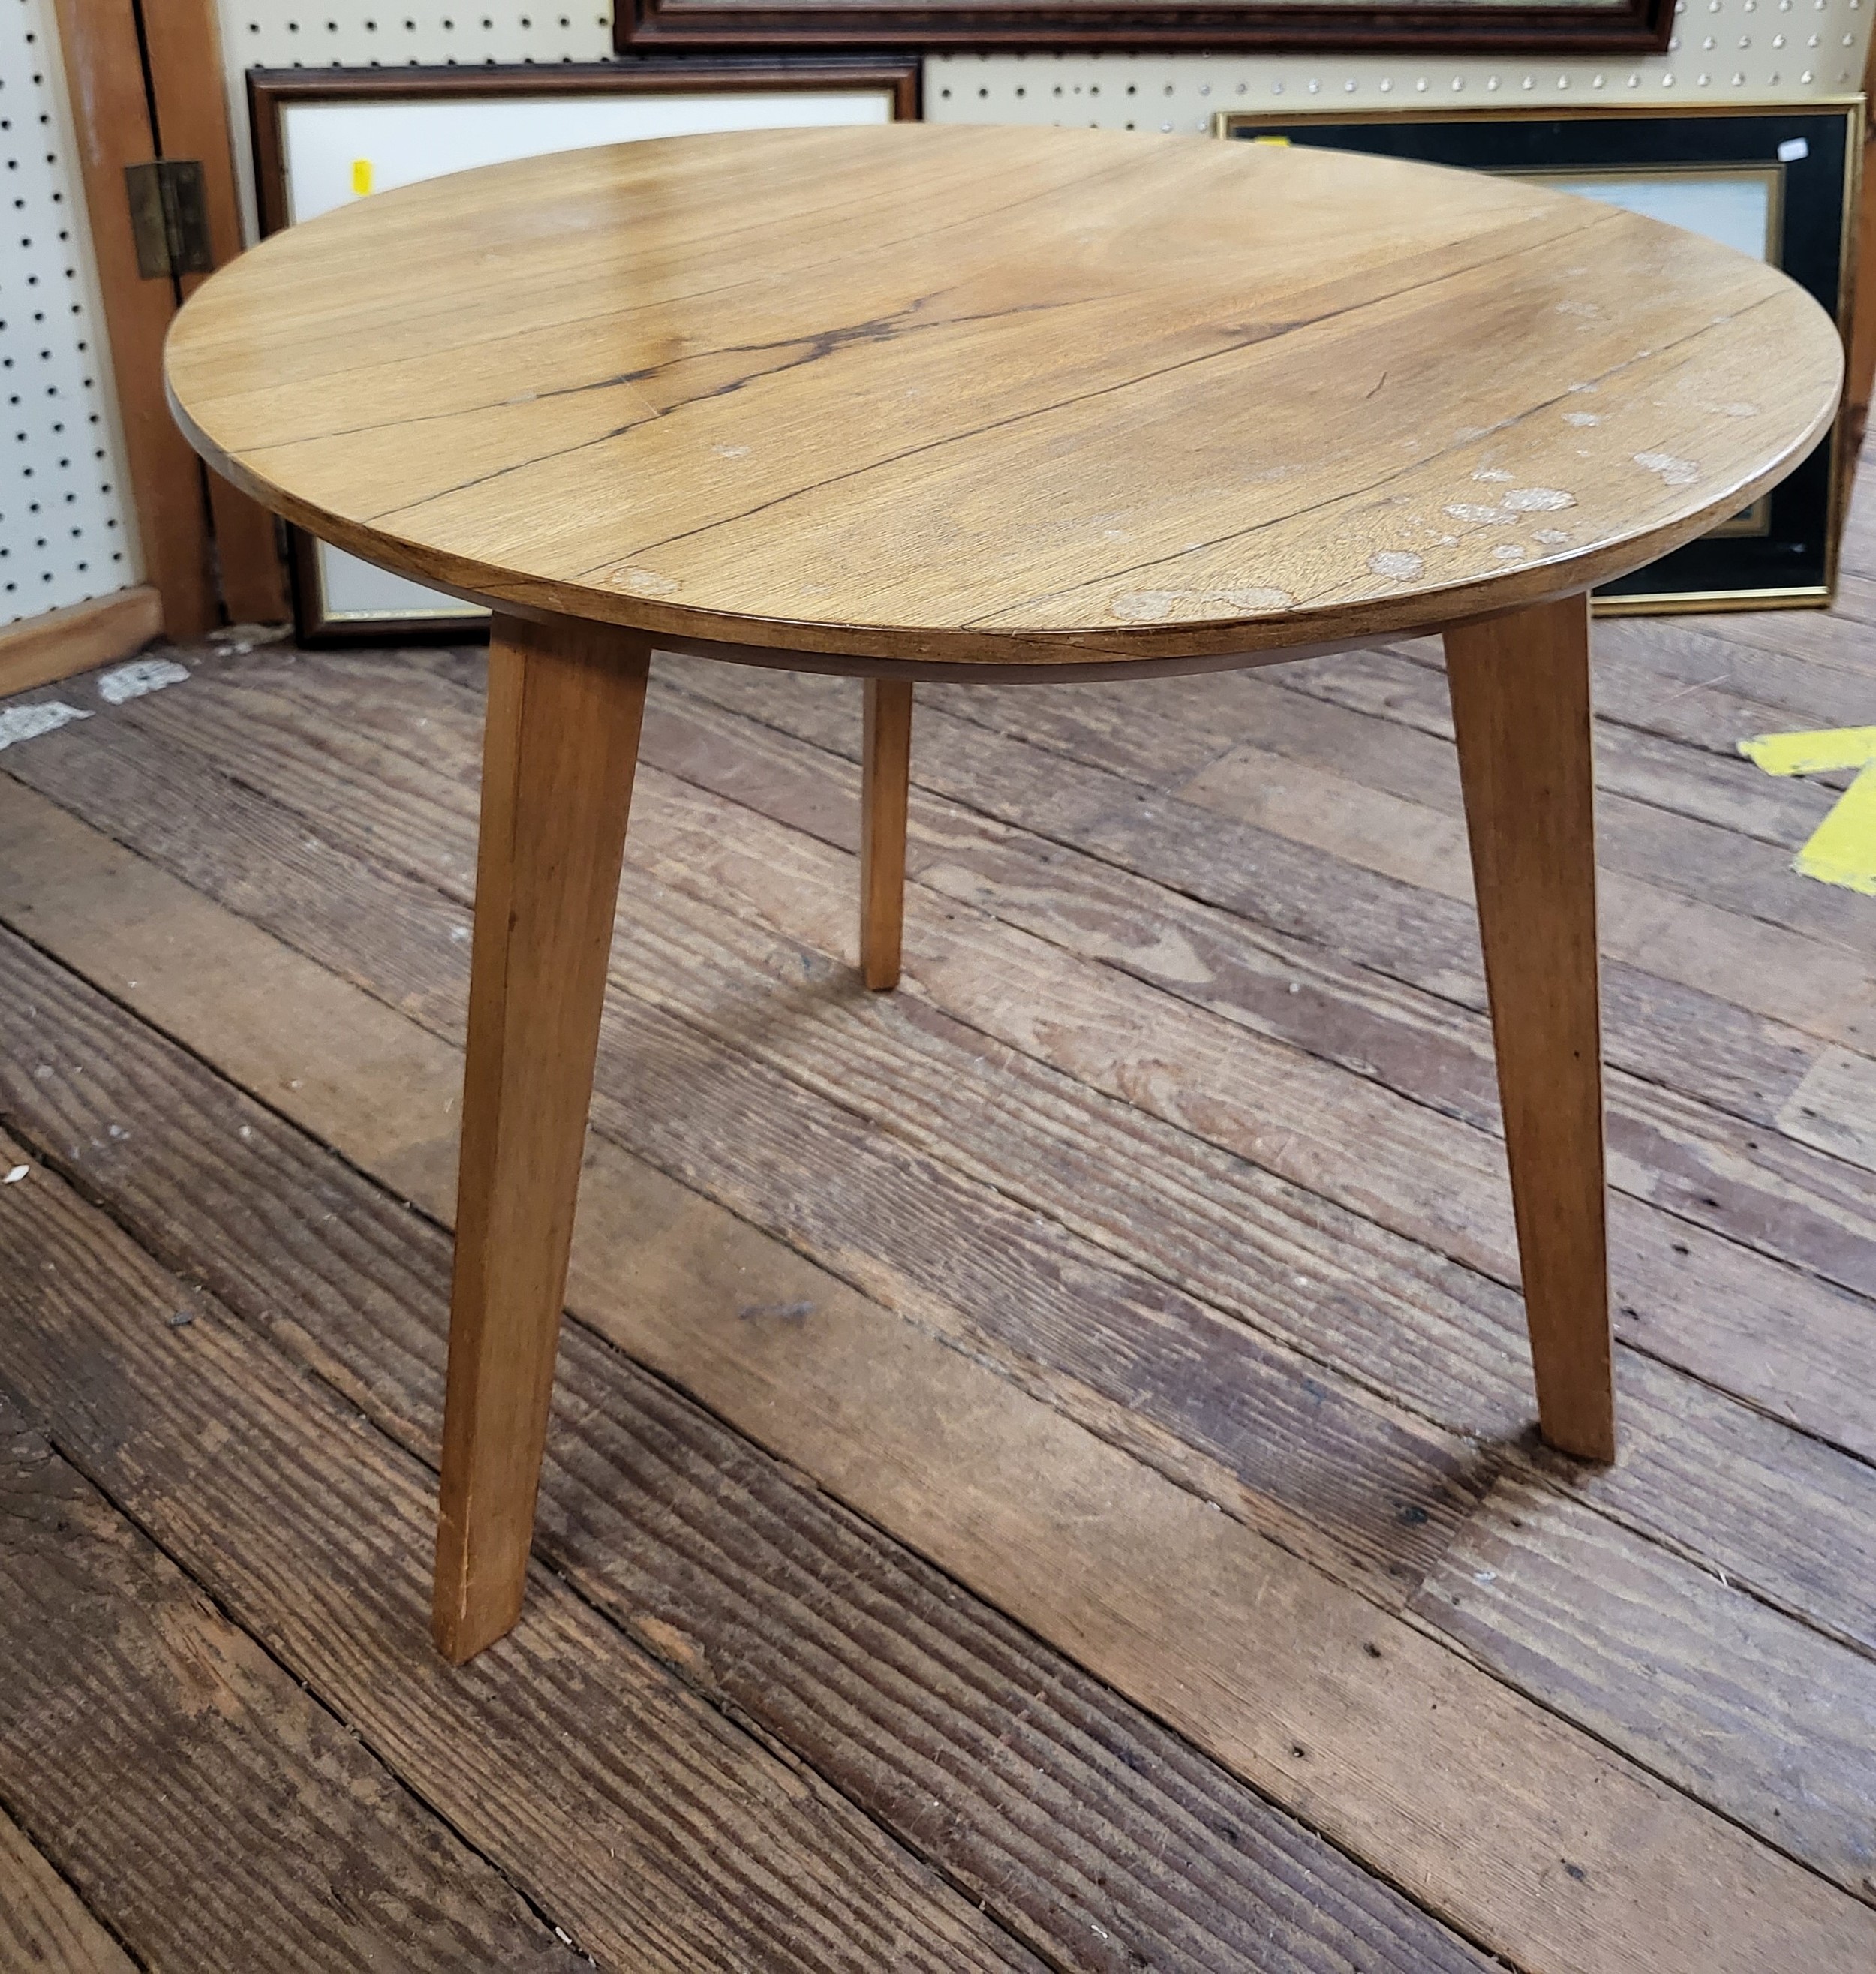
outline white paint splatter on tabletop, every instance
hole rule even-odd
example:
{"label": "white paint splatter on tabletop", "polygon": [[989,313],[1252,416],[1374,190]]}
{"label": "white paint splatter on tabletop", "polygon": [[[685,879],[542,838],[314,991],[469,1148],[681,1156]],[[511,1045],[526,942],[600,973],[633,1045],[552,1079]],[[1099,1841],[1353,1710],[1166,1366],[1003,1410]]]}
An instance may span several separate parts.
{"label": "white paint splatter on tabletop", "polygon": [[1372,573],[1393,581],[1411,581],[1421,575],[1425,565],[1420,555],[1407,551],[1378,551],[1369,557],[1367,566]]}
{"label": "white paint splatter on tabletop", "polygon": [[1658,474],[1665,485],[1671,487],[1691,484],[1698,479],[1701,470],[1698,464],[1665,452],[1649,451],[1631,455],[1635,464]]}
{"label": "white paint splatter on tabletop", "polygon": [[1517,513],[1554,512],[1575,506],[1575,496],[1563,490],[1536,487],[1514,490],[1500,497],[1503,507]]}
{"label": "white paint splatter on tabletop", "polygon": [[1119,592],[1109,601],[1109,614],[1126,621],[1153,622],[1182,616],[1201,616],[1227,612],[1251,615],[1291,608],[1295,600],[1288,592],[1252,585],[1201,589],[1187,588]]}
{"label": "white paint splatter on tabletop", "polygon": [[640,595],[654,596],[672,594],[681,586],[678,579],[658,572],[634,566],[621,566],[608,571],[600,579],[607,585]]}

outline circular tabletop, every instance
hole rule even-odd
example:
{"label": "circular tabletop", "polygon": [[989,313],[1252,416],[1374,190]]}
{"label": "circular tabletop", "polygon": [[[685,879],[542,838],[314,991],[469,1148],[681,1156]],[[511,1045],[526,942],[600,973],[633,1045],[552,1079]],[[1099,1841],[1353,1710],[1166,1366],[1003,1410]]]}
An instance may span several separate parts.
{"label": "circular tabletop", "polygon": [[171,403],[199,451],[260,500],[339,547],[496,608],[614,621],[665,638],[923,667],[1144,663],[1360,641],[1569,595],[1638,568],[1750,503],[1799,461],[1830,422],[1842,375],[1839,335],[1817,304],[1776,271],[1678,228],[1519,182],[1320,149],[1048,129],[899,125],[643,141],[498,166],[379,195],[275,236],[213,277],[180,312],[167,346]]}

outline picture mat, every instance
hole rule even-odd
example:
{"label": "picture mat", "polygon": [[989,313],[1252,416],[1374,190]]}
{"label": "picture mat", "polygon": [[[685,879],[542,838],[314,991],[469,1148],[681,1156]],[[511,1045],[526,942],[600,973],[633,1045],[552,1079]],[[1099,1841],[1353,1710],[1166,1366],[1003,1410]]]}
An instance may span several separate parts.
{"label": "picture mat", "polygon": [[282,113],[289,223],[296,223],[353,201],[353,164],[368,160],[374,192],[484,166],[620,142],[743,130],[880,124],[893,120],[891,91],[868,87],[846,90],[595,95],[286,103]]}
{"label": "picture mat", "polygon": [[1516,175],[1556,191],[1596,199],[1646,218],[1681,227],[1765,263],[1775,259],[1778,187],[1774,174],[1761,169],[1727,174],[1666,169],[1629,174],[1519,173]]}

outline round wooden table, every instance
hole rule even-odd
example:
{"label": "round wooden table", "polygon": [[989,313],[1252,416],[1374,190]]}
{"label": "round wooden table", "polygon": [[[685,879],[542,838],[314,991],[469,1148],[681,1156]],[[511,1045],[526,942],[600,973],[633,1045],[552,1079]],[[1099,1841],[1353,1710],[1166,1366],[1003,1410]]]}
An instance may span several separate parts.
{"label": "round wooden table", "polygon": [[435,1637],[460,1661],[509,1628],[520,1608],[648,659],[653,647],[866,678],[863,962],[871,986],[897,981],[912,680],[1093,677],[1282,661],[1437,628],[1444,631],[1495,1030],[1542,1432],[1556,1446],[1599,1460],[1615,1451],[1605,1241],[1586,592],[1693,538],[1776,484],[1829,425],[1840,387],[1839,336],[1816,305],[1777,272],[1688,233],[1524,183],[1320,150],[1077,131],[904,126],[650,141],[490,168],[378,196],[273,238],[210,280],[182,311],[168,344],[172,405],[205,457],[267,505],[342,548],[494,611],[437,1573]]}

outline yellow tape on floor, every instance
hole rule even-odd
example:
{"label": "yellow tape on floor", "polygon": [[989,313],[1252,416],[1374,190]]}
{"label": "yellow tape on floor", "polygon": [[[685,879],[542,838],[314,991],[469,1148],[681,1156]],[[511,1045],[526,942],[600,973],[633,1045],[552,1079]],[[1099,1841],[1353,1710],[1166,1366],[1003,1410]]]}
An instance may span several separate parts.
{"label": "yellow tape on floor", "polygon": [[1856,768],[1861,772],[1793,859],[1793,869],[1801,874],[1876,897],[1876,726],[1763,736],[1739,743],[1740,751],[1770,774],[1789,776]]}

